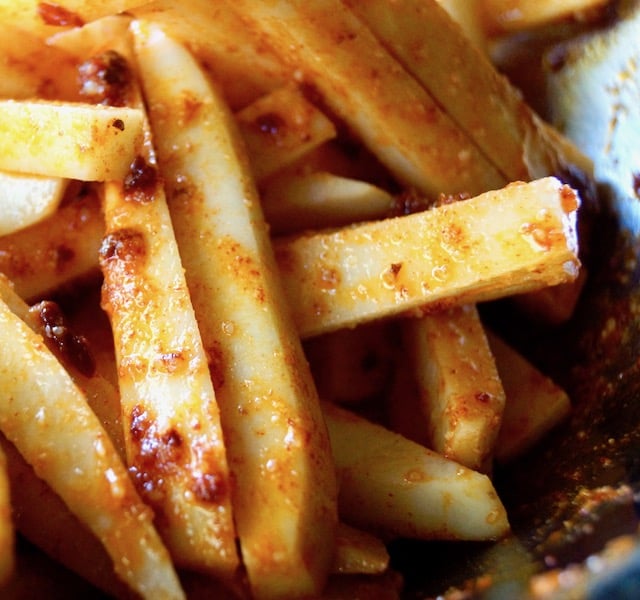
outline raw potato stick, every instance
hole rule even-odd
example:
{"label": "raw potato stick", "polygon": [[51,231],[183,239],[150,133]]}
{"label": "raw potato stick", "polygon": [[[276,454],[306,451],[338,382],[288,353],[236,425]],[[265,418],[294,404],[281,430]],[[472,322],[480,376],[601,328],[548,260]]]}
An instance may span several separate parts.
{"label": "raw potato stick", "polygon": [[346,0],[346,4],[361,18],[385,47],[425,88],[504,176],[508,181],[529,180],[550,175],[558,175],[562,165],[557,145],[552,145],[539,124],[537,118],[516,89],[493,67],[488,58],[479,52],[437,0]]}
{"label": "raw potato stick", "polygon": [[335,483],[328,439],[315,388],[280,288],[268,234],[231,114],[187,51],[150,24],[138,21],[134,26],[136,52],[158,149],[159,162],[167,184],[168,200],[220,406],[234,485],[233,505],[242,556],[253,595],[257,598],[314,596],[320,593],[331,563],[336,522]]}
{"label": "raw potato stick", "polygon": [[[116,352],[127,458],[130,471],[144,500],[155,510],[158,527],[177,565],[214,575],[232,587],[237,584],[239,564],[231,504],[231,484],[219,411],[208,368],[207,359],[191,302],[161,179],[158,173],[152,137],[145,115],[144,129],[147,142],[132,166],[127,181],[110,181],[105,184],[103,207],[106,225],[105,237],[100,250],[100,262],[103,274],[102,304],[110,319]],[[143,104],[136,82],[122,74],[127,86],[123,91],[128,103],[142,111]]]}
{"label": "raw potato stick", "polygon": [[274,245],[283,283],[300,335],[306,337],[415,309],[422,311],[501,297],[575,279],[579,267],[575,222],[579,199],[574,191],[553,177],[532,182],[512,184],[503,189],[415,214],[328,232],[277,240]]}
{"label": "raw potato stick", "polygon": [[441,193],[468,193],[473,195],[505,185],[507,181],[482,154],[475,145],[410,74],[391,56],[364,25],[339,0],[279,0],[272,2],[249,0],[234,0],[228,3],[229,9],[237,12],[251,31],[258,37],[264,36],[280,57],[302,81],[314,88],[329,107],[355,131],[359,138],[400,181],[434,198]]}
{"label": "raw potato stick", "polygon": [[13,173],[0,170],[0,205],[2,209],[0,216],[0,236],[6,235],[30,226],[54,214],[58,207],[67,187],[68,180],[55,177],[46,177]]}
{"label": "raw potato stick", "polygon": [[418,383],[421,408],[427,420],[429,447],[443,455],[474,470],[490,473],[495,443],[500,429],[505,403],[505,393],[477,309],[474,305],[465,305],[405,322],[405,332]]}
{"label": "raw potato stick", "polygon": [[324,403],[323,408],[329,431],[340,484],[339,507],[341,517],[347,522],[385,536],[430,539],[485,540],[500,538],[508,533],[509,525],[506,512],[489,478],[425,448],[397,434],[330,403]]}
{"label": "raw potato stick", "polygon": [[113,560],[116,574],[146,598],[184,598],[183,594],[166,549],[153,526],[151,511],[141,501],[126,470],[110,440],[79,389],[39,336],[14,314],[4,302],[0,300],[0,339],[4,347],[13,350],[3,354],[0,366],[1,395],[0,400],[0,429],[33,467],[37,475],[50,485],[80,519],[102,542]]}
{"label": "raw potato stick", "polygon": [[56,103],[30,100],[0,100],[0,128],[4,134],[0,137],[0,169],[30,174],[77,179],[84,181],[103,181],[123,178],[127,173],[143,142],[143,113],[135,108],[90,105],[82,103],[60,102]]}

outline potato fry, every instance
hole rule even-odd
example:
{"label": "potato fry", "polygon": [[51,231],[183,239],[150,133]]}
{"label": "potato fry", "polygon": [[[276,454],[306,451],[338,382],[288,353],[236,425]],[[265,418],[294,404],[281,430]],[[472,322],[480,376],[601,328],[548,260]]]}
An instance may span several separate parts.
{"label": "potato fry", "polygon": [[120,399],[117,389],[107,380],[97,372],[90,348],[84,338],[75,334],[67,324],[59,307],[53,301],[42,301],[30,307],[14,290],[12,284],[4,275],[0,273],[0,297],[14,313],[36,333],[41,335],[50,350],[66,368],[76,385],[82,390],[89,404],[112,441],[121,458],[125,458],[123,434],[120,413]]}
{"label": "potato fry", "polygon": [[339,1],[282,0],[268,3],[248,0],[227,1],[228,7],[242,18],[246,28],[260,38],[264,36],[289,67],[295,70],[294,76],[313,87],[321,96],[324,103],[354,130],[361,140],[400,181],[434,198],[440,194],[466,192],[472,195],[504,186],[506,181],[424,89],[392,58],[364,25]]}
{"label": "potato fry", "polygon": [[99,274],[98,252],[104,233],[104,224],[99,201],[93,189],[83,187],[78,195],[48,218],[28,228],[0,238],[0,272],[4,273],[13,283],[17,294],[29,301],[42,298],[54,290],[60,290],[79,280],[89,279]]}
{"label": "potato fry", "polygon": [[429,450],[401,436],[330,403],[324,403],[323,408],[329,431],[340,484],[339,509],[343,521],[386,536],[418,537],[424,539],[454,539],[479,540],[498,539],[510,531],[506,513],[489,478]]}
{"label": "potato fry", "polygon": [[261,96],[284,85],[291,80],[288,71],[262,37],[245,28],[240,17],[220,3],[212,3],[208,0],[188,0],[178,3],[173,0],[155,0],[129,12],[136,17],[150,20],[161,26],[174,38],[182,42],[214,77],[232,110],[240,110]]}
{"label": "potato fry", "polygon": [[261,197],[261,204],[273,235],[289,234],[309,229],[317,229],[340,226],[360,221],[371,220],[384,217],[390,214],[395,206],[395,201],[391,194],[381,188],[370,183],[350,178],[342,177],[326,172],[314,172],[307,174],[292,174],[288,172],[270,178]]}
{"label": "potato fry", "polygon": [[495,448],[495,459],[502,463],[513,460],[528,450],[569,415],[571,408],[570,400],[566,392],[541,372],[529,361],[494,333],[488,331],[487,335],[506,394],[506,401],[502,424]]}
{"label": "potato fry", "polygon": [[488,58],[480,53],[461,31],[459,26],[436,0],[349,0],[345,3],[367,24],[382,43],[425,88],[509,181],[526,181],[550,175],[559,175],[563,162],[557,146],[547,144],[547,138],[540,134],[538,120],[515,88],[493,67]]}
{"label": "potato fry", "polygon": [[479,472],[491,472],[493,451],[502,420],[505,402],[505,393],[477,310],[474,305],[466,305],[406,322],[405,333],[418,381],[422,409],[427,419],[429,446],[444,456]]}
{"label": "potato fry", "polygon": [[235,114],[240,131],[246,144],[253,174],[258,183],[278,171],[290,165],[316,147],[337,136],[335,125],[317,108],[305,98],[300,89],[294,86],[285,86],[259,98]]}
{"label": "potato fry", "polygon": [[14,528],[12,520],[9,483],[7,468],[7,459],[1,447],[0,448],[0,591],[13,574],[15,561],[14,534]]}
{"label": "potato fry", "polygon": [[[99,255],[104,279],[102,304],[110,319],[115,343],[128,465],[140,492],[156,513],[158,527],[176,563],[181,566],[213,574],[230,585],[235,585],[239,562],[236,550],[231,503],[231,487],[219,412],[207,365],[207,361],[187,287],[162,183],[158,176],[153,148],[147,144],[144,155],[137,160],[133,178],[137,184],[127,186],[121,181],[106,182],[103,206],[107,232]],[[130,89],[132,101],[140,105],[135,90]]]}
{"label": "potato fry", "polygon": [[546,178],[527,184],[512,184],[501,190],[408,216],[360,225],[335,232],[311,234],[276,241],[274,245],[283,283],[300,335],[306,337],[413,309],[428,310],[428,305],[442,307],[485,300],[576,279],[578,267],[575,221],[578,199],[574,191],[554,178]]}
{"label": "potato fry", "polygon": [[290,321],[278,283],[267,232],[233,118],[187,51],[149,23],[137,22],[135,29],[136,52],[158,147],[159,162],[166,181],[171,212],[213,378],[221,410],[234,484],[233,508],[244,563],[254,597],[317,595],[321,590],[331,562],[336,517],[334,476],[327,435],[313,383],[296,333]]}
{"label": "potato fry", "polygon": [[487,52],[488,44],[483,17],[481,10],[484,0],[437,0],[438,2],[461,27],[468,39],[483,53]]}
{"label": "potato fry", "polygon": [[126,107],[98,106],[79,103],[59,103],[35,101],[0,100],[0,124],[3,134],[0,138],[0,169],[38,175],[78,179],[85,181],[100,181],[124,178],[142,145],[142,114],[139,110]]}
{"label": "potato fry", "polygon": [[12,509],[16,528],[23,537],[35,545],[51,558],[80,576],[92,585],[115,598],[126,600],[133,600],[135,594],[125,583],[115,576],[113,562],[103,545],[91,531],[85,527],[71,510],[43,479],[37,477],[33,469],[24,459],[12,443],[0,433],[0,447],[7,457],[8,471],[11,488]]}
{"label": "potato fry", "polygon": [[58,207],[68,184],[68,180],[52,177],[44,177],[32,175],[24,175],[0,171],[0,204],[2,211],[0,215],[0,237],[27,227],[52,215]]}
{"label": "potato fry", "polygon": [[111,442],[77,386],[37,335],[11,311],[5,302],[0,300],[0,342],[12,352],[3,354],[0,372],[2,395],[0,403],[0,429],[33,467],[37,474],[51,486],[82,521],[102,542],[113,559],[116,574],[144,597],[182,598],[183,594],[168,554],[153,526],[151,511],[140,501],[127,472]]}

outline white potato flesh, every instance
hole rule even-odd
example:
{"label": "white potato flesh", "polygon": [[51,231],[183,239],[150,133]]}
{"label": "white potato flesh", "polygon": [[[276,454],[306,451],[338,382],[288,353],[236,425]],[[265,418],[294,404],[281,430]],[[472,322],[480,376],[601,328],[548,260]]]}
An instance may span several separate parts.
{"label": "white potato flesh", "polygon": [[157,145],[159,161],[166,184],[169,204],[222,415],[234,485],[233,505],[242,556],[253,595],[257,598],[315,595],[321,590],[331,563],[336,522],[335,478],[326,431],[314,385],[297,334],[286,311],[286,303],[278,281],[268,233],[232,116],[189,53],[155,26],[140,21],[134,25],[136,51]]}
{"label": "white potato flesh", "polygon": [[300,335],[306,337],[415,309],[427,310],[500,297],[574,280],[579,269],[575,223],[579,199],[574,191],[554,178],[545,178],[529,183],[514,183],[500,190],[407,216],[359,225],[330,232],[318,233],[277,240],[274,244],[284,286]]}
{"label": "white potato flesh", "polygon": [[0,367],[1,394],[0,403],[0,429],[33,467],[37,475],[49,484],[88,528],[101,540],[113,560],[116,573],[144,598],[180,598],[184,597],[168,553],[153,526],[151,510],[140,501],[127,471],[106,433],[80,391],[40,337],[15,315],[4,302],[0,300],[0,339],[4,347],[13,350],[3,355]]}
{"label": "white potato flesh", "polygon": [[56,177],[46,177],[5,172],[0,171],[0,236],[9,234],[34,224],[52,215],[58,207],[68,183],[68,180]]}
{"label": "white potato flesh", "polygon": [[279,0],[275,2],[264,2],[257,0],[227,0],[228,8],[240,16],[246,29],[260,39],[264,36],[284,63],[295,69],[294,76],[317,91],[328,107],[346,123],[362,142],[400,181],[433,197],[441,193],[466,192],[473,195],[505,185],[505,179],[423,88],[383,47],[364,24],[339,0]]}
{"label": "white potato flesh", "polygon": [[505,509],[499,499],[491,481],[487,476],[467,468],[401,436],[335,405],[326,402],[323,407],[329,430],[334,458],[339,476],[339,511],[343,521],[386,536],[428,539],[487,540],[499,539],[508,533],[509,525]]}
{"label": "white potato flesh", "polygon": [[14,528],[12,518],[12,509],[10,499],[9,479],[7,469],[7,457],[0,446],[0,589],[7,583],[13,574],[15,562],[14,533]]}
{"label": "white potato flesh", "polygon": [[185,44],[215,78],[225,98],[233,110],[240,110],[263,95],[291,81],[288,70],[261,39],[245,28],[240,17],[221,3],[213,3],[208,0],[187,0],[177,3],[173,0],[153,0],[130,12],[135,16],[152,21],[162,27],[169,35]]}
{"label": "white potato flesh", "polygon": [[421,408],[426,417],[429,447],[449,458],[477,471],[491,472],[493,451],[502,420],[505,402],[505,393],[477,309],[474,305],[465,305],[406,322],[405,333],[419,388]]}
{"label": "white potato flesh", "polygon": [[124,178],[143,143],[142,133],[143,113],[135,108],[102,106],[79,103],[51,102],[32,100],[0,100],[0,124],[3,134],[0,138],[0,169],[24,173],[91,181],[101,181]]}
{"label": "white potato flesh", "polygon": [[114,562],[100,541],[78,518],[44,480],[38,477],[13,444],[0,433],[0,445],[7,458],[8,473],[11,487],[11,499],[16,530],[26,539],[58,563],[69,569],[100,590],[115,598],[127,598],[131,596],[131,589],[114,574]]}

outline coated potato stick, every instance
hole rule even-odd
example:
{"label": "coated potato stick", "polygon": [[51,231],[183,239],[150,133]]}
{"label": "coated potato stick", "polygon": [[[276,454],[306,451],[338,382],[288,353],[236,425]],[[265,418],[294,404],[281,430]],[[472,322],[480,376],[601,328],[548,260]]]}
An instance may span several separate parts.
{"label": "coated potato stick", "polygon": [[202,336],[207,350],[228,444],[229,464],[234,477],[233,505],[242,556],[254,597],[260,598],[319,594],[331,563],[336,522],[335,483],[328,439],[312,379],[279,285],[268,233],[231,114],[187,51],[158,28],[139,21],[134,26],[137,58],[158,146],[159,163],[166,181],[169,204]]}
{"label": "coated potato stick", "polygon": [[39,336],[14,314],[4,302],[0,300],[0,340],[5,348],[10,347],[12,351],[3,353],[0,365],[0,429],[33,467],[37,475],[46,481],[64,500],[69,507],[102,542],[113,559],[116,573],[145,598],[183,598],[183,593],[165,547],[153,526],[151,511],[141,501],[126,470],[110,440],[79,389]]}
{"label": "coated potato stick", "polygon": [[361,18],[385,47],[424,87],[509,181],[528,180],[549,175],[557,175],[562,164],[557,149],[544,134],[531,108],[525,103],[520,94],[463,33],[459,26],[436,0],[347,0],[346,4]]}
{"label": "coated potato stick", "polygon": [[371,33],[342,2],[335,0],[281,0],[270,2],[251,0],[235,0],[227,4],[245,21],[245,26],[259,37],[265,37],[283,61],[295,70],[295,75],[318,91],[323,101],[356,132],[360,139],[400,181],[432,197],[442,193],[466,192],[472,195],[503,186],[507,181],[412,76],[390,55]]}
{"label": "coated potato stick", "polygon": [[508,533],[509,527],[506,511],[488,477],[458,464],[399,435],[330,403],[324,403],[323,408],[329,431],[340,484],[339,508],[341,516],[345,521],[386,536],[413,537],[424,539],[442,539],[479,540],[498,539]]}
{"label": "coated potato stick", "polygon": [[575,222],[579,199],[574,191],[554,178],[545,178],[534,182],[512,184],[503,189],[408,216],[364,224],[331,232],[311,234],[277,240],[274,244],[283,282],[300,336],[307,337],[378,318],[415,310],[424,311],[504,296],[576,279],[579,267]]}
{"label": "coated potato stick", "polygon": [[[237,585],[239,564],[231,503],[231,484],[219,411],[208,368],[207,359],[190,298],[167,204],[162,180],[158,173],[152,136],[138,85],[133,75],[135,64],[129,46],[113,39],[125,60],[115,62],[123,87],[117,91],[127,104],[143,112],[146,142],[125,180],[107,182],[104,187],[103,206],[106,230],[99,256],[103,276],[102,305],[110,320],[115,346],[127,462],[140,493],[156,514],[157,526],[177,565],[212,575],[231,586]],[[102,66],[104,54],[88,59]],[[127,33],[128,20],[122,20]]]}
{"label": "coated potato stick", "polygon": [[102,181],[125,177],[142,143],[142,111],[133,108],[104,106],[69,102],[54,103],[29,100],[0,100],[0,127],[3,133],[0,139],[0,168],[8,171],[89,181]]}
{"label": "coated potato stick", "polygon": [[500,429],[505,403],[505,393],[476,307],[470,304],[405,322],[405,332],[410,355],[414,363],[419,390],[421,408],[427,420],[429,447],[451,459],[479,472],[491,472],[494,446]]}

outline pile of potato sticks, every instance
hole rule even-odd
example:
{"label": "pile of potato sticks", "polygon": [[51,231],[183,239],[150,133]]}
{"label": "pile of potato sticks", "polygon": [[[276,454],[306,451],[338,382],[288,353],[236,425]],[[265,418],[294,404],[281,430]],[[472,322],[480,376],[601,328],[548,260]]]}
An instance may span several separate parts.
{"label": "pile of potato sticks", "polygon": [[[513,460],[568,414],[568,395],[482,324],[476,303],[509,296],[558,320],[570,314],[582,286],[576,223],[580,197],[561,177],[579,168],[590,177],[590,162],[537,116],[492,65],[480,46],[481,28],[468,3],[427,0],[126,1],[2,1],[0,104],[0,338],[6,348],[0,366],[0,585],[12,585],[16,531],[105,593],[119,598],[241,597],[250,598],[395,597],[402,583],[390,569],[385,542],[398,537],[456,540],[498,540],[509,532],[508,518],[490,479],[493,462]],[[386,391],[389,417],[376,423],[357,410],[364,399],[381,391],[366,357],[378,351],[391,356],[393,387]],[[533,14],[554,4],[522,2],[522,16]],[[72,295],[79,320],[59,306]],[[500,2],[485,2],[488,11],[499,21]],[[401,336],[392,342],[385,333],[390,322]]]}

